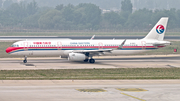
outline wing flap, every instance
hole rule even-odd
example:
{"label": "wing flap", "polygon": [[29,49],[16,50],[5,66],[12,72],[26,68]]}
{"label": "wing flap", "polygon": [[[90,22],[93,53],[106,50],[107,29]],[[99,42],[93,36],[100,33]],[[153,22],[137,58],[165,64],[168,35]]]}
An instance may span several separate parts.
{"label": "wing flap", "polygon": [[104,52],[110,52],[114,49],[101,49],[97,50],[75,50],[72,52],[77,53],[88,53],[86,52],[91,53]]}

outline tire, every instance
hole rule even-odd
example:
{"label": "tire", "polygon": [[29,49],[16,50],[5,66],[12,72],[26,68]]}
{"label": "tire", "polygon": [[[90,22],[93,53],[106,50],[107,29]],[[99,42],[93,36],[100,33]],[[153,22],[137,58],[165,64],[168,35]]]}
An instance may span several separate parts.
{"label": "tire", "polygon": [[27,60],[23,60],[24,63],[27,63]]}
{"label": "tire", "polygon": [[91,63],[95,63],[95,60],[94,59],[90,59],[89,62]]}

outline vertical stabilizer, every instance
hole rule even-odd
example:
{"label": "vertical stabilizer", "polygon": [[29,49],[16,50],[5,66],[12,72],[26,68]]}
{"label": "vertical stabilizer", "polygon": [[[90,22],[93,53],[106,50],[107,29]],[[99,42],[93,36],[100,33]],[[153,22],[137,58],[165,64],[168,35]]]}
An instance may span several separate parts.
{"label": "vertical stabilizer", "polygon": [[166,30],[168,19],[168,17],[162,17],[158,22],[153,28],[147,35],[144,39],[153,39],[161,41],[165,38],[164,37]]}

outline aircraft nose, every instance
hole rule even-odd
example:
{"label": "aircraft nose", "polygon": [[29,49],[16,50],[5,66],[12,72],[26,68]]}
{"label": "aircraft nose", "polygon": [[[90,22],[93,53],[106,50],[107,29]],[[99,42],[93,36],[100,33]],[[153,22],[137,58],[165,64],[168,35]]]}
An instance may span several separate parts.
{"label": "aircraft nose", "polygon": [[13,48],[9,47],[6,49],[6,53],[9,53],[12,49]]}

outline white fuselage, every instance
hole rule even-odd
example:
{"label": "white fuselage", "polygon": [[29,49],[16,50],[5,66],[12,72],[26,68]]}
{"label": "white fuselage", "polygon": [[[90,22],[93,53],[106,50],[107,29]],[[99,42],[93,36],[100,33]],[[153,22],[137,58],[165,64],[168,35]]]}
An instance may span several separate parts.
{"label": "white fuselage", "polygon": [[164,44],[168,44],[170,43],[166,41],[150,40],[146,40],[143,39],[139,40],[127,40],[121,49],[118,49],[119,45],[124,41],[122,40],[48,40],[44,40],[38,41],[40,40],[24,41],[20,41],[15,43],[10,47],[6,49],[6,52],[13,55],[28,56],[64,56],[66,57],[70,53],[77,50],[79,51],[84,50],[95,50],[108,49],[112,49],[112,51],[110,52],[103,52],[102,56],[103,55],[110,55],[135,54],[147,51],[148,50],[156,49],[165,46],[154,46],[154,44],[160,43]]}
{"label": "white fuselage", "polygon": [[168,20],[168,18],[166,17],[162,17],[156,24],[152,29],[143,39],[137,40],[125,40],[127,39],[121,40],[93,40],[94,36],[89,40],[43,40],[37,41],[39,40],[25,41],[20,41],[15,43],[10,47],[6,49],[6,52],[13,55],[18,55],[23,56],[26,58],[22,61],[25,63],[27,62],[27,56],[60,56],[63,58],[68,58],[68,60],[75,61],[82,61],[86,62],[95,63],[95,61],[92,56],[107,55],[119,55],[126,54],[124,55],[131,54],[135,54],[163,47],[170,44],[171,43],[167,41],[163,41],[165,33]]}

